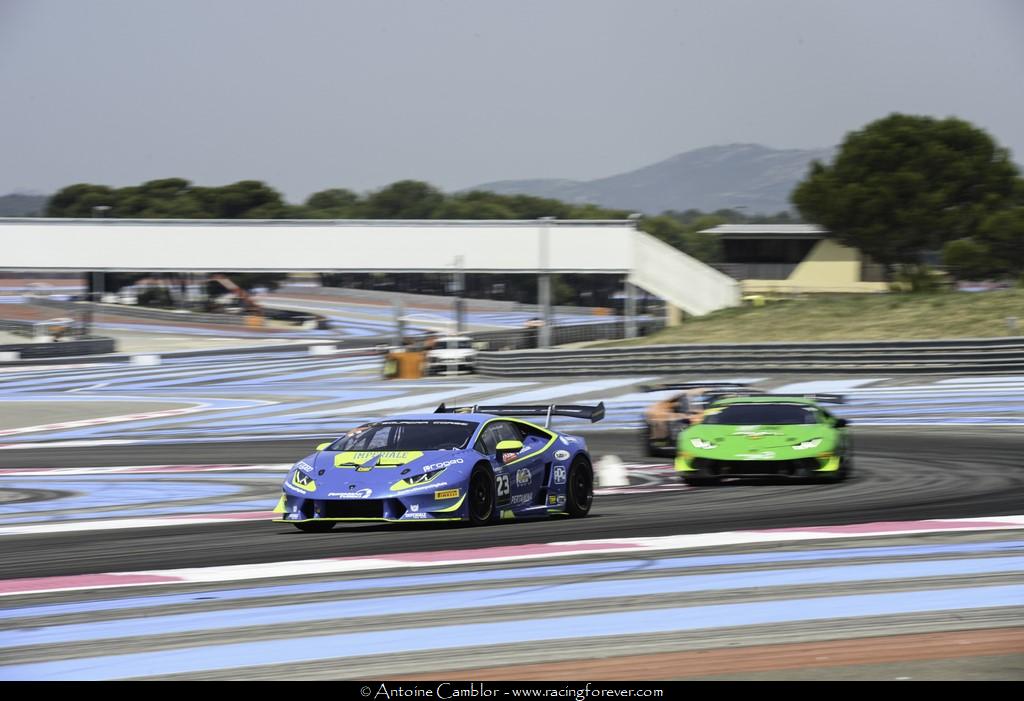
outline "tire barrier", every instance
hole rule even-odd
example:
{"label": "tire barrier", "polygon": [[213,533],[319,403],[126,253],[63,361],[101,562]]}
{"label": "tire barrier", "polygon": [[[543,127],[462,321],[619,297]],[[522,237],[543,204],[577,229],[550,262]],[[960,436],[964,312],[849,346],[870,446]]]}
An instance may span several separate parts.
{"label": "tire barrier", "polygon": [[716,372],[831,373],[885,372],[890,373],[996,373],[1024,371],[1024,337],[919,341],[769,343],[755,344],[667,345],[561,350],[539,350],[478,353],[477,370],[480,374],[499,376],[570,376]]}

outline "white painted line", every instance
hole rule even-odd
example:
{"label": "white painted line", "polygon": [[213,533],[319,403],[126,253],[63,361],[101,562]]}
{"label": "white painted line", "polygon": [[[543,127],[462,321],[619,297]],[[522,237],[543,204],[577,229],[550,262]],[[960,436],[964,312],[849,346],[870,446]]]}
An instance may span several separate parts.
{"label": "white painted line", "polygon": [[616,554],[634,555],[656,551],[681,550],[745,544],[793,542],[933,533],[1024,529],[1024,515],[998,517],[875,523],[834,526],[770,529],[639,538],[602,539],[449,551],[400,553],[375,556],[292,561],[235,565],[4,580],[0,582],[0,596],[76,590],[90,590],[117,587],[194,583],[220,583],[264,579],[459,565],[473,565],[545,559]]}

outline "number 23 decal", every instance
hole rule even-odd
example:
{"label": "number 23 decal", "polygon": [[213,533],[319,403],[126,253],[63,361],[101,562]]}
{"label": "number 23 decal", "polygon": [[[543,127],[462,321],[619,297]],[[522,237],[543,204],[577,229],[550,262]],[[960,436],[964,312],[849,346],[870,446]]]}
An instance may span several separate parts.
{"label": "number 23 decal", "polygon": [[503,474],[495,476],[496,486],[496,490],[497,502],[502,503],[507,502],[510,498],[510,480],[508,475]]}

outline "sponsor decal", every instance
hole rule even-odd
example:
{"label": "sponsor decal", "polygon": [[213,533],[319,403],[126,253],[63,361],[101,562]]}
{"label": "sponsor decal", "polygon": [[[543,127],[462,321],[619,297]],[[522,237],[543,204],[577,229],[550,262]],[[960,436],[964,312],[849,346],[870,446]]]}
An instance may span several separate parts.
{"label": "sponsor decal", "polygon": [[554,458],[557,460],[567,460],[570,455],[568,451],[563,450],[559,450],[554,453]]}
{"label": "sponsor decal", "polygon": [[736,457],[746,461],[767,460],[775,457],[775,451],[762,451],[758,453],[737,453]]}
{"label": "sponsor decal", "polygon": [[372,489],[360,489],[360,490],[348,492],[332,492],[328,493],[328,497],[335,497],[341,499],[362,499],[369,498],[372,494]]}
{"label": "sponsor decal", "polygon": [[561,465],[554,466],[553,474],[553,478],[554,484],[565,484],[566,480],[567,474],[565,466]]}
{"label": "sponsor decal", "polygon": [[515,518],[514,512],[510,510],[502,510],[500,513],[500,520],[514,520]]}
{"label": "sponsor decal", "polygon": [[419,510],[419,504],[412,504],[409,509],[409,511],[414,512],[418,512]]}
{"label": "sponsor decal", "polygon": [[566,501],[566,497],[563,495],[558,495],[556,498],[556,504],[559,505],[564,505]]}
{"label": "sponsor decal", "polygon": [[346,451],[336,455],[334,459],[335,467],[349,468],[361,466],[367,470],[373,467],[384,468],[393,468],[415,460],[423,456],[423,451]]}
{"label": "sponsor decal", "polygon": [[284,486],[285,489],[290,490],[298,494],[305,495],[307,491],[296,487],[289,483],[285,483]]}
{"label": "sponsor decal", "polygon": [[403,515],[402,519],[426,519],[431,518],[428,513],[422,512],[408,512]]}
{"label": "sponsor decal", "polygon": [[454,489],[445,490],[439,491],[435,491],[434,496],[435,500],[441,500],[457,498],[461,491],[457,488]]}
{"label": "sponsor decal", "polygon": [[557,496],[552,494],[553,495],[549,495],[548,500],[548,504],[551,505],[555,505],[557,502]]}
{"label": "sponsor decal", "polygon": [[304,461],[300,461],[295,464],[295,468],[305,473],[311,473],[314,469],[312,465],[310,465]]}
{"label": "sponsor decal", "polygon": [[463,464],[464,460],[461,458],[457,458],[449,460],[429,465],[422,468],[424,472],[428,472],[443,469],[455,464]]}
{"label": "sponsor decal", "polygon": [[532,501],[533,495],[528,493],[526,494],[519,494],[512,497],[510,501],[510,505],[524,505],[529,503]]}
{"label": "sponsor decal", "polygon": [[531,474],[529,468],[520,468],[516,473],[515,478],[517,487],[528,486],[531,484]]}
{"label": "sponsor decal", "polygon": [[559,436],[559,441],[563,443],[564,445],[569,446],[571,443],[569,439],[567,437],[563,436]]}

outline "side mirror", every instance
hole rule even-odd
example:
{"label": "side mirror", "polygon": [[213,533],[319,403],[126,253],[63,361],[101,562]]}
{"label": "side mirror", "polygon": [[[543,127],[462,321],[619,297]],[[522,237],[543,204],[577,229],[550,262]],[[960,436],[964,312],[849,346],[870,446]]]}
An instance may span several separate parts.
{"label": "side mirror", "polygon": [[329,447],[332,443],[333,442],[326,442],[320,444],[316,446],[316,451],[322,451]]}
{"label": "side mirror", "polygon": [[835,422],[835,428],[841,428],[845,427],[849,425],[849,421],[844,418],[838,418]]}
{"label": "side mirror", "polygon": [[524,447],[522,441],[512,440],[505,440],[498,443],[496,450],[498,454],[505,452],[520,452]]}

